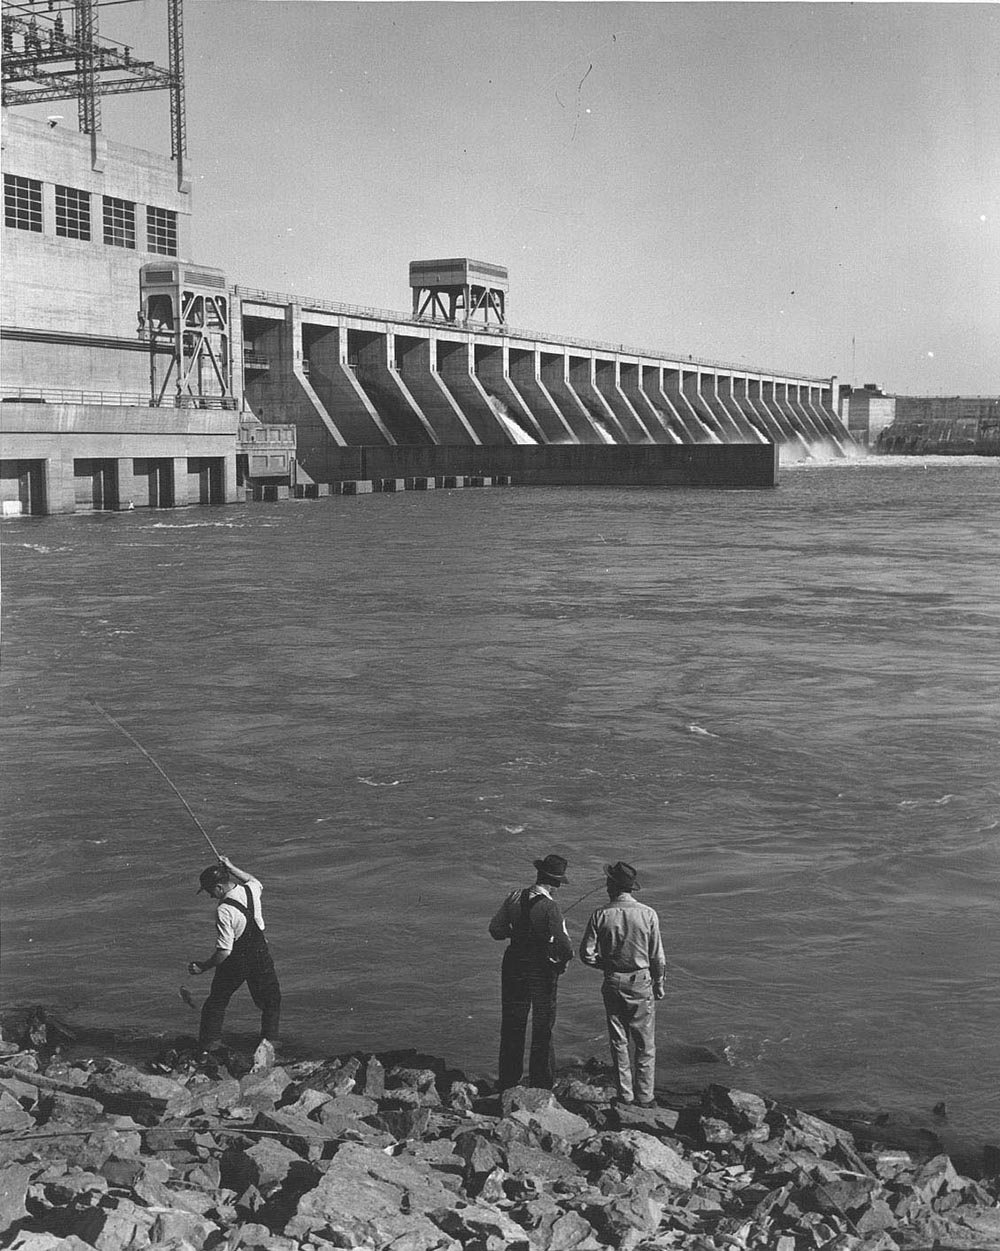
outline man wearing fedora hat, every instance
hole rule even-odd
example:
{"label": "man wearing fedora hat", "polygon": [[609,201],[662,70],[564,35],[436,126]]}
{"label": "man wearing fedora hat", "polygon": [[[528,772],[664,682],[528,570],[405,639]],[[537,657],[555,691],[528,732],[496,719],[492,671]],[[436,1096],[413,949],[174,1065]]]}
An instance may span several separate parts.
{"label": "man wearing fedora hat", "polygon": [[504,954],[501,976],[502,1017],[499,1062],[499,1084],[502,1090],[519,1084],[523,1075],[525,1042],[528,1016],[533,1017],[529,1060],[529,1083],[532,1087],[551,1088],[554,1080],[555,1061],[552,1037],[556,1016],[558,979],[574,953],[559,906],[551,892],[567,882],[565,858],[552,854],[534,861],[536,884],[510,892],[489,924],[489,932],[496,941],[511,940]]}
{"label": "man wearing fedora hat", "polygon": [[199,893],[206,892],[216,903],[216,949],[206,961],[190,961],[187,970],[195,976],[214,968],[212,986],[203,1006],[200,1020],[199,1043],[206,1051],[220,1047],[224,1017],[230,998],[245,980],[255,1005],[261,1010],[261,1038],[277,1046],[281,1000],[280,987],[264,932],[264,922],[261,904],[262,886],[259,880],[237,867],[226,857],[220,855],[219,862],[201,871]]}
{"label": "man wearing fedora hat", "polygon": [[[655,1000],[663,998],[665,961],[657,912],[633,898],[639,886],[637,869],[624,861],[604,866],[609,903],[595,910],[588,922],[579,950],[581,962],[604,972],[602,994],[620,1101],[648,1107],[654,1104],[655,1046]],[[635,1053],[634,1081],[629,1046]]]}

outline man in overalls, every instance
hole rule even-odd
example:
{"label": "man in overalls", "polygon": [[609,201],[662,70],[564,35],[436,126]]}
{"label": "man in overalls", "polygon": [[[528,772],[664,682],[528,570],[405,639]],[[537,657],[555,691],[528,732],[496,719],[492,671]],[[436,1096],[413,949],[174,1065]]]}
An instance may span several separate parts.
{"label": "man in overalls", "polygon": [[554,1081],[555,1061],[552,1037],[556,1016],[558,978],[573,956],[573,948],[560,910],[551,893],[566,881],[567,860],[555,854],[533,862],[537,872],[535,885],[509,893],[488,926],[491,936],[498,941],[511,940],[503,958],[501,980],[502,1013],[499,1064],[499,1085],[502,1090],[519,1084],[523,1073],[526,1030],[529,1012],[532,1018],[529,1064],[529,1086],[550,1089]]}
{"label": "man in overalls", "polygon": [[208,960],[190,962],[188,972],[196,975],[215,969],[210,993],[203,1006],[200,1021],[199,1044],[206,1051],[220,1047],[224,1017],[230,998],[245,981],[254,1003],[262,1011],[261,1039],[278,1044],[281,996],[280,988],[265,935],[261,903],[262,887],[260,881],[237,867],[226,857],[220,855],[219,862],[201,872],[199,894],[203,891],[216,901],[216,949]]}
{"label": "man in overalls", "polygon": [[[609,903],[595,910],[587,924],[579,951],[581,962],[604,972],[602,989],[611,1053],[615,1068],[620,1102],[646,1107],[654,1106],[655,1044],[655,1000],[664,997],[665,961],[657,912],[633,898],[639,887],[636,868],[622,861],[604,867]],[[630,1043],[635,1055],[634,1082],[630,1054]]]}

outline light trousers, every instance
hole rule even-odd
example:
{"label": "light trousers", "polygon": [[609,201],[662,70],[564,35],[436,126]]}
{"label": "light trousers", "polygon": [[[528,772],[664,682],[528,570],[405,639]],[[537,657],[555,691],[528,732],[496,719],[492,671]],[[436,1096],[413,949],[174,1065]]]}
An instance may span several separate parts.
{"label": "light trousers", "polygon": [[[615,1068],[619,1097],[626,1101],[651,1102],[654,1096],[655,1058],[655,1002],[653,995],[651,974],[647,969],[631,973],[606,973],[602,989],[612,1058]],[[634,1052],[634,1081],[632,1054]]]}

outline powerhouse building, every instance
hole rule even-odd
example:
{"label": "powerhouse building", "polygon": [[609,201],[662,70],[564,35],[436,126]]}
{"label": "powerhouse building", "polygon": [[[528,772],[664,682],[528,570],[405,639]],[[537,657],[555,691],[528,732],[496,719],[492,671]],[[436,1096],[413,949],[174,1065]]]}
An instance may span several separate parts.
{"label": "powerhouse building", "polygon": [[413,307],[402,313],[242,285],[193,251],[190,178],[182,162],[4,108],[2,159],[4,190],[0,500],[6,515],[228,503],[334,483],[351,473],[351,449],[479,447],[484,450],[523,444],[690,444],[763,443],[845,450],[853,440],[839,417],[836,379],[757,370],[511,327],[507,322],[508,274],[500,265],[461,257],[413,261],[408,277]]}

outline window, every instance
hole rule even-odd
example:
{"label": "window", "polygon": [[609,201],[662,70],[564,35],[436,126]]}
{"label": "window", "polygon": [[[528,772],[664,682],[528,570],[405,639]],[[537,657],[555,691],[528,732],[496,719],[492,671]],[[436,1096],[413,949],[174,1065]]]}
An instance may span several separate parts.
{"label": "window", "polygon": [[175,212],[153,206],[147,206],[147,245],[150,252],[173,256],[177,256],[177,224]]}
{"label": "window", "polygon": [[103,216],[104,244],[134,249],[136,245],[135,238],[135,203],[107,196],[103,196]]}
{"label": "window", "polygon": [[91,226],[90,197],[89,193],[71,188],[57,185],[55,189],[55,234],[59,236],[76,239],[87,240],[91,239]]}
{"label": "window", "polygon": [[41,182],[19,176],[4,174],[4,192],[5,226],[38,232],[42,232],[42,205]]}

